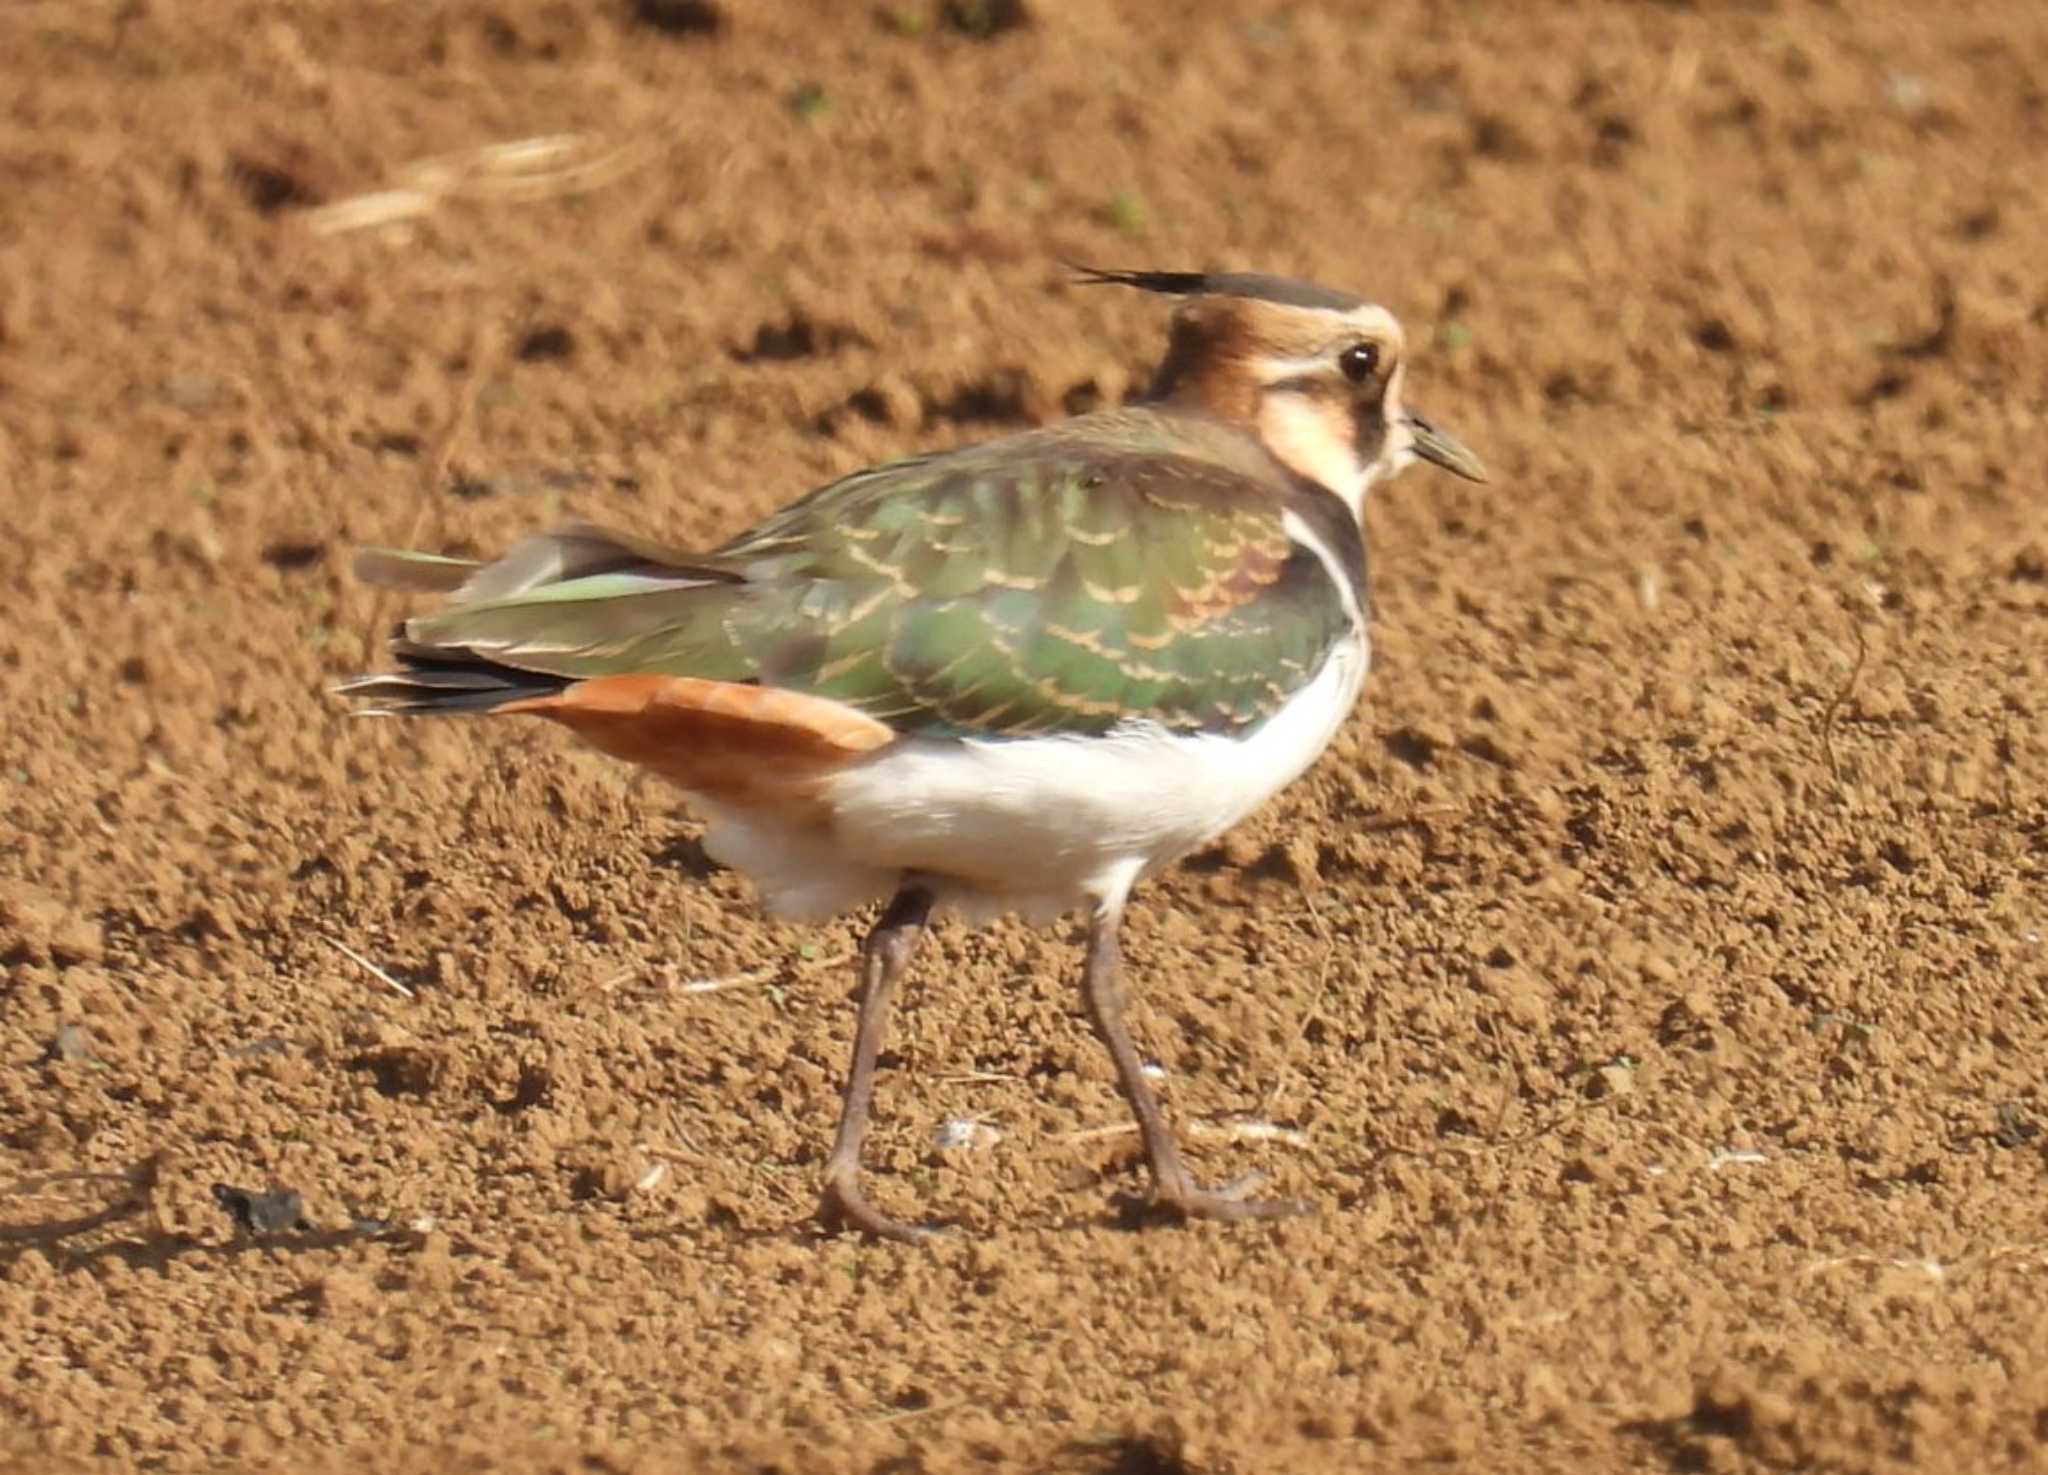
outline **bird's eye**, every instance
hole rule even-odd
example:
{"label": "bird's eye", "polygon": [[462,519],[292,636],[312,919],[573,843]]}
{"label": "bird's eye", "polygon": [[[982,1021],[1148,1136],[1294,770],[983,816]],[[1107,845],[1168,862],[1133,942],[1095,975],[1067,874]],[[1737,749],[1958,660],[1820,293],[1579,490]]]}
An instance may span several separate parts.
{"label": "bird's eye", "polygon": [[1346,347],[1339,356],[1340,369],[1348,380],[1355,384],[1363,383],[1373,375],[1380,363],[1380,351],[1377,345],[1369,342],[1361,342]]}

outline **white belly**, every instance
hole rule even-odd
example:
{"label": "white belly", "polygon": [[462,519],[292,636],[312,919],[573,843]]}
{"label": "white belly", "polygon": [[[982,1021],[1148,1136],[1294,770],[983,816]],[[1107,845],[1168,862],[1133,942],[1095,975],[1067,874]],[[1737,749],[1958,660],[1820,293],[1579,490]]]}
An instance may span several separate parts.
{"label": "white belly", "polygon": [[938,882],[939,902],[978,917],[1009,910],[1045,921],[1098,895],[1118,877],[1156,869],[1210,842],[1308,769],[1351,712],[1370,660],[1363,638],[1338,646],[1309,685],[1247,737],[1173,735],[1153,724],[1135,724],[1104,736],[984,740],[904,739],[833,777],[823,792],[832,820],[827,828],[801,830],[734,809],[699,803],[710,824],[704,847],[713,858],[749,875],[775,915],[819,918],[886,896],[909,871]]}

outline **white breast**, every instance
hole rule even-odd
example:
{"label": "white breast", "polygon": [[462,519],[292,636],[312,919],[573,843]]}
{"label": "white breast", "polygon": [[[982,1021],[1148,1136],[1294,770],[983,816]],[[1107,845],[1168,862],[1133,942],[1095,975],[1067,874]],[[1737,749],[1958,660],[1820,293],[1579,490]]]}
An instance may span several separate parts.
{"label": "white breast", "polygon": [[938,880],[942,902],[978,917],[1009,910],[1045,921],[1086,901],[1117,876],[1152,871],[1211,841],[1308,769],[1350,713],[1369,665],[1369,648],[1362,634],[1335,647],[1314,679],[1263,724],[1243,737],[1174,735],[1152,723],[1131,723],[1104,736],[985,740],[905,739],[833,777],[823,795],[833,817],[828,829],[799,831],[737,810],[701,805],[711,825],[704,844],[711,857],[749,874],[777,915],[815,917],[841,912],[888,894],[906,871]]}

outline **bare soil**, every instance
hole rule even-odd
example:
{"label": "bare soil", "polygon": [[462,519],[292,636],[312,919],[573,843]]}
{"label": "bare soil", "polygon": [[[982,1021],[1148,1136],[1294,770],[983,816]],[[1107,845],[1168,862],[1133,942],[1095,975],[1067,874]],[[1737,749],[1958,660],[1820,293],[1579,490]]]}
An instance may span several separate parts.
{"label": "bare soil", "polygon": [[[27,2],[0,12],[0,1138],[0,1466],[38,1469],[876,1471],[1997,1470],[2048,1461],[2048,285],[2048,13],[2041,6],[1065,4],[747,3],[306,5]],[[1413,398],[1492,463],[1489,487],[1413,470],[1372,511],[1378,658],[1365,702],[1325,762],[1263,815],[1141,896],[1127,937],[1142,1037],[1207,1176],[1260,1172],[1319,1212],[1275,1226],[1130,1229],[1117,1203],[1143,1184],[1108,1064],[1077,1012],[1075,939],[1007,926],[935,937],[885,1060],[872,1189],[889,1208],[954,1216],[962,1232],[926,1252],[819,1235],[808,1222],[847,1040],[857,928],[767,925],[665,791],[535,725],[351,723],[323,687],[370,662],[396,607],[347,576],[359,542],[486,550],[574,513],[678,540],[717,539],[835,472],[1112,401],[1143,381],[1161,305],[1067,282],[1061,261],[1261,268],[1368,292],[1410,325]],[[323,233],[324,209],[424,179],[434,207],[403,221]],[[301,1194],[303,1223],[239,1230],[213,1186]],[[563,133],[570,151],[537,162],[474,150]]]}

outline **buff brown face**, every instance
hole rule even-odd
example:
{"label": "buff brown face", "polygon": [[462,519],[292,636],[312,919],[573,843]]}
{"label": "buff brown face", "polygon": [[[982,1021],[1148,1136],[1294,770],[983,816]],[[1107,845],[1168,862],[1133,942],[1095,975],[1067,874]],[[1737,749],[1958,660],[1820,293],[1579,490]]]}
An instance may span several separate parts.
{"label": "buff brown face", "polygon": [[1262,439],[1288,467],[1337,493],[1358,512],[1364,492],[1419,458],[1473,482],[1488,480],[1482,461],[1455,437],[1401,404],[1405,343],[1398,324],[1387,311],[1350,294],[1295,280],[1257,273],[1117,271],[1077,268],[1086,283],[1123,285],[1182,299],[1169,348],[1149,397],[1198,405],[1226,419],[1257,424]]}

